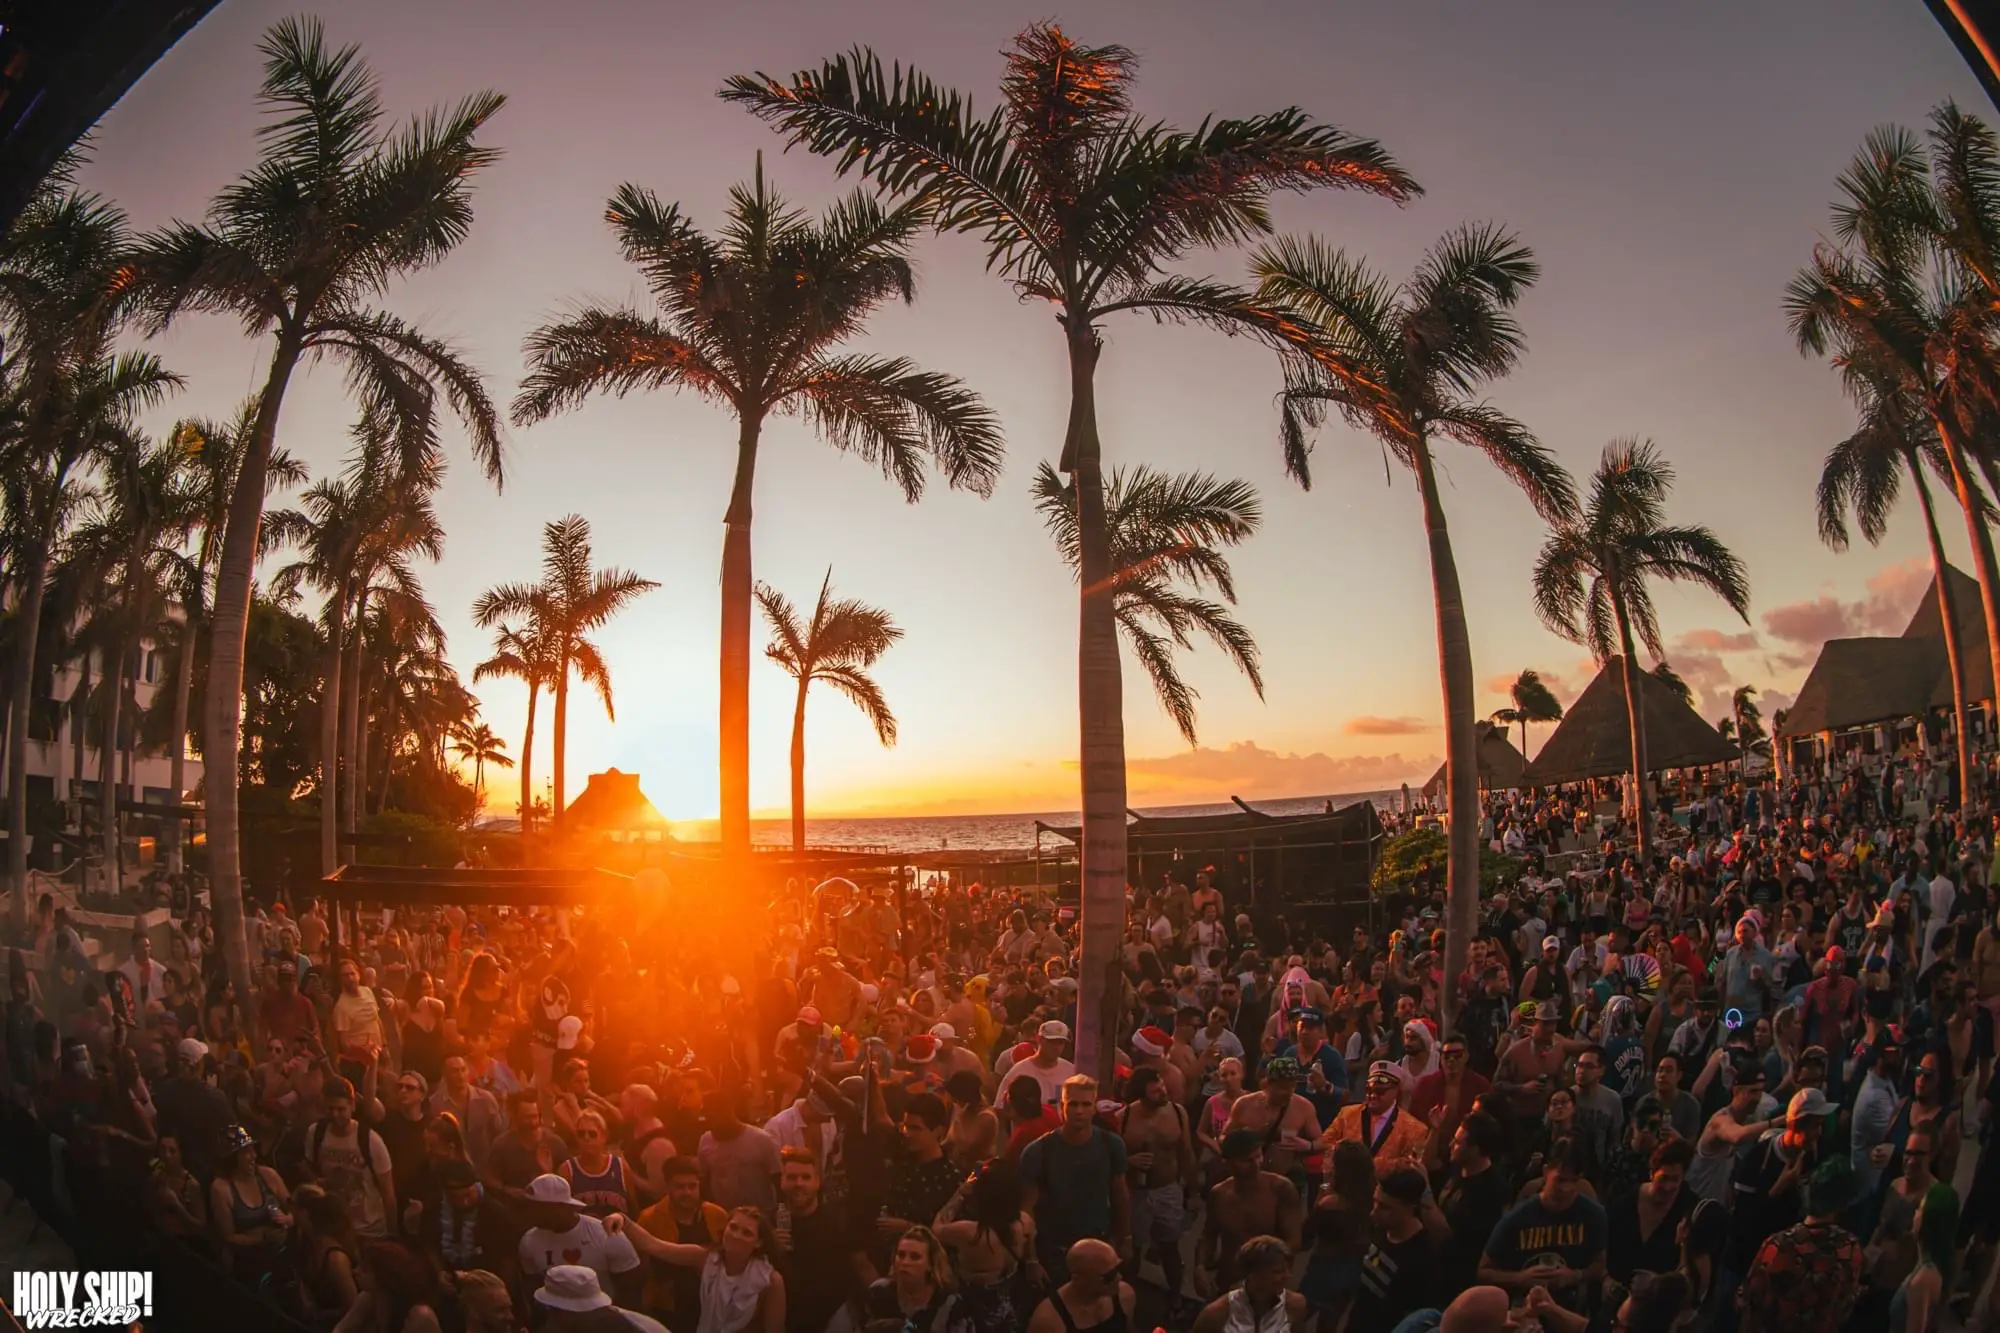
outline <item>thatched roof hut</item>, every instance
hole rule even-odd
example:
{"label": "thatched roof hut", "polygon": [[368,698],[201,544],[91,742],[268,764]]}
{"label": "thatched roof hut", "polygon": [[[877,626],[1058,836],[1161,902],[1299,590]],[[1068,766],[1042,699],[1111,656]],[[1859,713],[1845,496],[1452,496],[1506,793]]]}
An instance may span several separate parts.
{"label": "thatched roof hut", "polygon": [[590,775],[586,787],[568,806],[565,812],[565,828],[572,833],[602,833],[615,838],[665,834],[672,826],[640,789],[638,773],[623,773],[615,767],[603,772]]}
{"label": "thatched roof hut", "polygon": [[[1476,760],[1479,787],[1483,790],[1506,790],[1524,787],[1527,762],[1519,751],[1512,745],[1505,729],[1489,721],[1477,721]],[[1434,799],[1442,788],[1448,768],[1442,764],[1434,775],[1423,786],[1423,795]]]}
{"label": "thatched roof hut", "polygon": [[[1624,774],[1631,771],[1631,749],[1622,674],[1622,658],[1612,657],[1566,713],[1525,773],[1528,783],[1549,785]],[[1647,670],[1636,675],[1646,734],[1649,772],[1735,761],[1740,750],[1724,738],[1669,686]]]}
{"label": "thatched roof hut", "polygon": [[[1934,578],[1901,636],[1828,640],[1778,734],[1786,738],[1852,729],[1925,714],[1930,708],[1951,706],[1952,690],[1937,599],[1937,584]],[[1991,664],[1978,585],[1973,579],[1947,564],[1944,574],[1952,597],[1968,705],[1993,698]]]}

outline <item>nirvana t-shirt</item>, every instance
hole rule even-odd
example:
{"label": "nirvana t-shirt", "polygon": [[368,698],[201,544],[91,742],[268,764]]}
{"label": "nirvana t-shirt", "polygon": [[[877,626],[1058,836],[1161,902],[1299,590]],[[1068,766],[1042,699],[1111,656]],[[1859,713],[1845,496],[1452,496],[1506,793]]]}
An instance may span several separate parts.
{"label": "nirvana t-shirt", "polygon": [[[1580,1272],[1605,1255],[1607,1240],[1607,1218],[1600,1204],[1580,1195],[1561,1213],[1546,1208],[1538,1192],[1506,1213],[1495,1227],[1484,1253],[1499,1270],[1517,1271],[1544,1268],[1566,1268]],[[1578,1288],[1553,1293],[1566,1304],[1578,1296]]]}
{"label": "nirvana t-shirt", "polygon": [[1390,1333],[1408,1312],[1436,1298],[1438,1278],[1437,1246],[1426,1230],[1419,1229],[1411,1238],[1397,1243],[1378,1231],[1363,1258],[1358,1287],[1346,1329],[1348,1333]]}

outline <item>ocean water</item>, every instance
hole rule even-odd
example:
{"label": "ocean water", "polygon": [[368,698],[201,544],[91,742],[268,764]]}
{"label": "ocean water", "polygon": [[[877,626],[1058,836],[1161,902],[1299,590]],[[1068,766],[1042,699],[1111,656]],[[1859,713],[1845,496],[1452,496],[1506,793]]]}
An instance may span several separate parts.
{"label": "ocean water", "polygon": [[[947,850],[1033,850],[1036,823],[1075,827],[1081,816],[1074,811],[967,816],[887,817],[843,819],[807,819],[807,840],[813,847],[865,849],[904,852]],[[1249,802],[1253,808],[1273,816],[1320,812],[1330,800],[1336,808],[1367,799],[1385,807],[1400,794],[1395,791],[1375,791]],[[787,820],[753,820],[752,841],[762,845],[787,845],[791,837]],[[1227,803],[1138,809],[1143,814],[1158,816],[1216,815],[1236,812],[1237,806]],[[713,841],[718,833],[713,821],[676,822],[673,835],[687,841]],[[1062,840],[1045,834],[1044,847],[1064,845]]]}

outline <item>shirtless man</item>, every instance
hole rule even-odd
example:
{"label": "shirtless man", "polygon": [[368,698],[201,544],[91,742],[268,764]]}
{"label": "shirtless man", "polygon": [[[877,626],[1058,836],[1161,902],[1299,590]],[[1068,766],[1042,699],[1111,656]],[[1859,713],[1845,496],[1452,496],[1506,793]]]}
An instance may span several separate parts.
{"label": "shirtless man", "polygon": [[1173,1301],[1181,1299],[1184,1272],[1179,1240],[1187,1229],[1186,1193],[1196,1174],[1188,1116],[1183,1106],[1169,1099],[1164,1080],[1155,1068],[1136,1069],[1127,1084],[1128,1105],[1123,1126],[1132,1201],[1133,1273],[1151,1248],[1159,1263]]}
{"label": "shirtless man", "polygon": [[1118,1250],[1103,1240],[1086,1239],[1075,1242],[1066,1253],[1070,1278],[1038,1304],[1026,1327],[1026,1333],[1063,1333],[1067,1330],[1132,1327],[1136,1298],[1133,1286],[1120,1278]]}
{"label": "shirtless man", "polygon": [[[1286,1177],[1263,1169],[1261,1136],[1245,1129],[1226,1134],[1221,1151],[1231,1174],[1210,1190],[1203,1234],[1196,1251],[1198,1288],[1225,1291],[1241,1278],[1235,1264],[1245,1240],[1262,1235],[1278,1235],[1294,1254],[1300,1249],[1304,1211],[1298,1188]],[[1212,1274],[1212,1284],[1203,1277]]]}
{"label": "shirtless man", "polygon": [[938,1047],[932,1062],[940,1076],[947,1080],[955,1073],[969,1072],[979,1077],[984,1088],[992,1083],[993,1077],[973,1052],[961,1042],[958,1029],[952,1023],[941,1021],[929,1028],[930,1035],[938,1040]]}
{"label": "shirtless man", "polygon": [[1157,1073],[1166,1086],[1168,1100],[1185,1106],[1187,1090],[1185,1076],[1167,1058],[1173,1043],[1173,1034],[1155,1026],[1146,1026],[1134,1033],[1131,1042],[1134,1071],[1149,1069]]}
{"label": "shirtless man", "polygon": [[1250,1130],[1265,1144],[1267,1169],[1289,1176],[1299,1169],[1301,1156],[1312,1151],[1322,1131],[1311,1103],[1296,1094],[1301,1072],[1297,1061],[1286,1055],[1271,1059],[1264,1070],[1264,1088],[1245,1095],[1234,1104],[1224,1131]]}

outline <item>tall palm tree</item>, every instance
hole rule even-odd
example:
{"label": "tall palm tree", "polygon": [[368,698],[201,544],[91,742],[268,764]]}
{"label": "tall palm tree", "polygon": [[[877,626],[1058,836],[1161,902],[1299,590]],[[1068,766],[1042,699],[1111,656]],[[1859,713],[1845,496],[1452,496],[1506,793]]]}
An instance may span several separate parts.
{"label": "tall palm tree", "polygon": [[324,360],[339,364],[363,410],[393,423],[397,441],[413,458],[438,447],[439,399],[464,423],[482,469],[498,485],[502,466],[498,416],[479,374],[446,342],[373,305],[399,277],[436,265],[463,240],[471,224],[470,180],[497,155],[475,139],[504,99],[484,91],[392,130],[386,123],[376,79],[354,47],[329,48],[317,19],[286,19],[273,26],[263,39],[261,155],[257,165],[216,197],[204,224],[177,222],[145,239],[134,266],[134,284],[161,330],[189,311],[234,315],[251,337],[272,336],[268,364],[235,484],[220,549],[212,610],[205,734],[206,805],[211,889],[219,945],[239,993],[248,993],[251,978],[243,926],[237,798],[245,642],[270,459],[286,392],[296,371]]}
{"label": "tall palm tree", "polygon": [[1116,1040],[1114,1003],[1127,880],[1125,759],[1119,646],[1095,391],[1106,323],[1123,312],[1277,336],[1282,332],[1231,286],[1167,271],[1188,250],[1236,244],[1271,231],[1267,202],[1275,191],[1341,186],[1406,200],[1417,187],[1378,144],[1314,122],[1295,108],[1255,117],[1206,120],[1191,133],[1142,119],[1131,110],[1137,57],[1123,45],[1083,46],[1050,22],[1020,32],[1005,54],[1000,107],[979,118],[967,98],[906,65],[888,70],[874,52],[860,48],[782,81],[762,74],[732,77],[721,94],[775,125],[790,139],[872,180],[880,190],[925,203],[938,229],[975,235],[986,244],[988,265],[1023,298],[1051,306],[1064,340],[1070,375],[1070,411],[1060,466],[1078,488],[1079,566],[1078,698],[1083,819],[1082,958],[1077,1064],[1101,1079],[1110,1078]]}
{"label": "tall palm tree", "polygon": [[527,687],[527,713],[519,768],[521,788],[519,825],[523,834],[533,832],[532,762],[538,695],[552,680],[557,665],[552,643],[532,609],[523,628],[518,629],[503,624],[496,630],[494,654],[476,666],[472,677],[475,683],[486,679],[509,678],[520,680]]}
{"label": "tall palm tree", "polygon": [[[1431,247],[1410,277],[1397,285],[1317,240],[1282,239],[1260,250],[1251,261],[1261,280],[1258,297],[1307,332],[1307,355],[1290,357],[1283,400],[1282,441],[1287,470],[1303,486],[1310,486],[1310,432],[1332,412],[1367,433],[1415,478],[1430,555],[1446,733],[1449,836],[1446,975],[1458,975],[1477,923],[1479,802],[1473,665],[1464,602],[1435,468],[1434,445],[1448,440],[1476,450],[1522,490],[1539,515],[1552,525],[1569,521],[1577,504],[1569,475],[1524,425],[1473,396],[1482,385],[1511,371],[1525,347],[1512,309],[1540,272],[1530,250],[1496,226],[1473,226],[1450,232]],[[1455,1023],[1458,998],[1448,987],[1445,1023]]]}
{"label": "tall palm tree", "polygon": [[1979,771],[1973,762],[1969,738],[1967,688],[1959,623],[1926,470],[1950,483],[1950,471],[1932,421],[1901,387],[1878,378],[1849,377],[1849,388],[1856,401],[1860,419],[1854,433],[1835,445],[1826,456],[1817,490],[1818,527],[1822,542],[1837,552],[1849,547],[1848,513],[1852,511],[1855,526],[1872,547],[1882,540],[1907,475],[1919,500],[1933,576],[1952,692],[1954,728],[1961,792],[1971,793]]}
{"label": "tall palm tree", "polygon": [[482,720],[473,725],[456,728],[450,738],[450,750],[460,761],[470,761],[474,766],[474,791],[476,801],[483,803],[483,777],[485,765],[491,764],[498,768],[513,768],[515,762],[506,752],[506,741]]}
{"label": "tall palm tree", "polygon": [[1658,660],[1650,673],[1683,703],[1691,707],[1694,703],[1694,694],[1691,686],[1666,660]]}
{"label": "tall palm tree", "polygon": [[4,337],[7,431],[0,450],[9,531],[5,536],[7,576],[16,613],[7,715],[8,835],[7,870],[15,933],[22,938],[27,928],[27,753],[38,649],[52,561],[82,495],[76,477],[102,442],[124,432],[135,413],[156,403],[180,383],[151,355],[113,356],[113,341],[129,313],[130,288],[121,278],[129,247],[125,214],[97,196],[71,187],[72,160],[40,187],[0,242],[0,337]]}
{"label": "tall palm tree", "polygon": [[[1658,660],[1665,656],[1648,580],[1683,582],[1711,591],[1748,623],[1749,583],[1742,563],[1706,526],[1669,526],[1665,521],[1665,504],[1675,472],[1649,441],[1621,440],[1606,446],[1581,513],[1557,524],[1540,553],[1532,580],[1537,614],[1553,632],[1587,647],[1601,666],[1616,658],[1620,662],[1628,722],[1632,796],[1640,864],[1650,864],[1651,844],[1646,736],[1637,675],[1636,644],[1643,643]],[[1662,659],[1657,672],[1664,680],[1671,670]]]}
{"label": "tall palm tree", "polygon": [[[1196,690],[1181,676],[1174,652],[1191,648],[1195,632],[1205,636],[1231,658],[1261,699],[1263,688],[1258,649],[1249,631],[1228,612],[1236,602],[1233,575],[1223,551],[1248,539],[1262,524],[1261,506],[1252,487],[1242,480],[1219,480],[1200,473],[1172,475],[1142,465],[1114,470],[1104,491],[1114,608],[1119,629],[1147,673],[1159,702],[1190,745],[1196,744]],[[1080,559],[1078,490],[1045,461],[1039,465],[1031,488],[1037,509],[1074,575]]]}
{"label": "tall palm tree", "polygon": [[824,681],[846,696],[867,717],[884,747],[896,744],[897,723],[880,687],[868,670],[904,635],[888,612],[854,599],[832,599],[829,569],[809,621],[802,622],[791,602],[771,586],[759,583],[755,595],[772,635],[765,651],[795,682],[796,694],[791,745],[791,826],[793,851],[805,851],[805,729],[808,692],[813,681]]}
{"label": "tall palm tree", "polygon": [[715,237],[699,232],[679,208],[632,184],[623,185],[609,203],[608,216],[623,256],[641,270],[661,315],[592,306],[530,334],[526,346],[530,369],[512,409],[515,422],[525,425],[579,404],[592,392],[663,388],[688,389],[733,413],[737,427],[735,474],[724,521],[719,668],[721,838],[725,858],[741,867],[749,854],[749,698],[753,493],[763,427],[773,415],[802,416],[831,444],[881,468],[913,503],[923,492],[927,457],[952,485],[988,495],[1000,469],[1002,449],[998,420],[957,380],[904,359],[841,351],[882,303],[915,296],[908,250],[926,217],[919,207],[883,208],[859,193],[840,202],[815,221],[792,208],[765,184],[760,154],[753,184],[732,189],[725,227]]}
{"label": "tall palm tree", "polygon": [[[1901,404],[1933,430],[1967,526],[1988,641],[2000,643],[2000,573],[1974,468],[1986,451],[1979,446],[2000,391],[1993,355],[1995,293],[1978,276],[1977,262],[1941,239],[1953,228],[1932,176],[1932,159],[1914,134],[1897,126],[1871,132],[1855,161],[1839,179],[1833,226],[1842,246],[1822,245],[1786,289],[1787,316],[1801,353],[1827,357],[1865,413],[1885,399]],[[2000,696],[2000,655],[1994,655],[1993,685]]]}
{"label": "tall palm tree", "polygon": [[545,525],[543,540],[543,579],[537,584],[502,584],[489,589],[474,603],[475,622],[490,629],[509,620],[529,619],[548,639],[554,662],[548,683],[554,695],[553,765],[553,821],[559,829],[565,814],[565,773],[568,685],[572,672],[597,691],[608,716],[614,716],[610,673],[596,644],[588,637],[643,593],[659,586],[657,582],[618,568],[593,569],[589,523],[573,513]]}
{"label": "tall palm tree", "polygon": [[[198,516],[191,535],[192,552],[183,567],[184,581],[175,593],[181,613],[170,632],[176,637],[169,745],[170,783],[176,804],[186,799],[186,765],[198,647],[207,637],[215,571],[237,476],[254,427],[255,399],[243,405],[234,419],[224,422],[190,417],[177,422],[168,437],[187,455],[198,497]],[[282,449],[274,446],[266,466],[267,499],[281,489],[304,484],[308,475],[304,464]],[[185,824],[178,819],[169,821],[168,869],[175,874],[183,870]]]}
{"label": "tall palm tree", "polygon": [[122,747],[121,725],[137,737],[138,719],[124,710],[129,701],[135,708],[132,659],[144,641],[155,638],[166,615],[171,588],[185,584],[183,545],[199,515],[199,493],[185,453],[171,441],[158,442],[127,432],[98,453],[97,484],[90,511],[72,539],[73,559],[90,570],[91,598],[85,639],[97,647],[102,669],[100,724],[100,827],[105,885],[114,894],[123,883],[115,760]]}
{"label": "tall palm tree", "polygon": [[1564,709],[1535,669],[1524,669],[1510,687],[1511,706],[1497,710],[1491,715],[1494,722],[1504,726],[1521,725],[1521,754],[1525,760],[1528,753],[1527,727],[1530,722],[1556,722],[1561,720]]}

